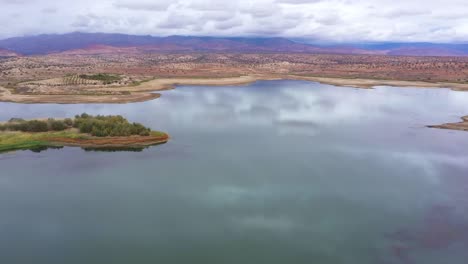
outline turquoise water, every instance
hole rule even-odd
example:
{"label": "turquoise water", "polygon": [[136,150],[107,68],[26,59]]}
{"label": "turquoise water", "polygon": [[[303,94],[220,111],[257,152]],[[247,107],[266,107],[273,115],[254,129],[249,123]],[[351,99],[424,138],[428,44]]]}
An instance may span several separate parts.
{"label": "turquoise water", "polygon": [[357,263],[368,264],[418,263],[425,264],[437,263],[464,264],[468,256],[468,133],[426,128],[425,125],[455,122],[468,113],[468,93],[439,89],[378,88],[373,90],[346,88],[296,81],[257,82],[245,87],[179,87],[150,102],[120,105],[28,105],[0,103],[0,121],[12,118],[65,117],[84,112],[91,114],[121,114],[129,119],[169,133],[173,137],[169,143],[137,152],[86,152],[78,148],[67,148],[36,153],[28,151],[0,154],[0,263],[301,263]]}

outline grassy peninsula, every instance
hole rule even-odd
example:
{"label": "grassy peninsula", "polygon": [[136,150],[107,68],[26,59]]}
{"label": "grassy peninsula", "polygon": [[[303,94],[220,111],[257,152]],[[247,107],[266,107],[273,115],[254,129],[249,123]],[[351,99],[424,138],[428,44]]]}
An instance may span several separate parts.
{"label": "grassy peninsula", "polygon": [[93,116],[86,114],[82,114],[71,118],[63,119],[25,120],[18,118],[12,118],[8,122],[0,123],[0,152],[5,152],[19,150],[28,150],[39,151],[50,147],[77,146],[85,149],[108,150],[116,149],[135,150],[141,150],[149,146],[164,143],[168,141],[169,137],[166,133],[158,131],[154,131],[138,123],[131,123],[126,119],[121,116]]}

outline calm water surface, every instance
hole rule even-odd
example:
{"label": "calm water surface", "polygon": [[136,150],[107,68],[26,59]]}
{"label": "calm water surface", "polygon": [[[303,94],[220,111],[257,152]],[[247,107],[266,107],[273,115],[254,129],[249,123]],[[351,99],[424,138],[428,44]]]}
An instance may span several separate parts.
{"label": "calm water surface", "polygon": [[442,89],[409,89],[380,87],[374,90],[344,88],[297,81],[257,82],[247,87],[182,87],[164,93],[162,98],[150,102],[121,105],[42,105],[0,104],[0,121],[15,117],[67,117],[84,112],[91,114],[120,114],[130,119],[170,133],[173,138],[169,143],[139,152],[86,152],[78,148],[67,148],[36,153],[25,151],[0,155],[0,263],[94,264],[111,263],[283,263],[466,264],[468,241],[468,133],[425,128],[425,125],[456,121],[468,112],[468,94]]}

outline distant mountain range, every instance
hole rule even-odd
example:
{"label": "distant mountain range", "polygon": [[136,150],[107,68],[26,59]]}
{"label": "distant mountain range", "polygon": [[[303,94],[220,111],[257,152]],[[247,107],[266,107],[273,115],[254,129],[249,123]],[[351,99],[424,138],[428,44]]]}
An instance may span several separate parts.
{"label": "distant mountain range", "polygon": [[325,45],[317,45],[298,42],[283,38],[203,37],[176,36],[162,37],[98,33],[68,33],[70,34],[42,35],[23,37],[18,37],[0,40],[0,57],[24,55],[36,55],[56,53],[73,54],[131,53],[166,52],[252,52],[265,53],[274,52],[297,53],[336,54],[400,55],[415,56],[468,56],[468,44],[444,44],[422,43],[380,43]]}

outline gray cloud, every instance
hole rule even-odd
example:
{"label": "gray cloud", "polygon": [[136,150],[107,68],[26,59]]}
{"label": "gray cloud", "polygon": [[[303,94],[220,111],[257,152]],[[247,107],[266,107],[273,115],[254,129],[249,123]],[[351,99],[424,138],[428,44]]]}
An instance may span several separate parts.
{"label": "gray cloud", "polygon": [[237,6],[235,1],[227,1],[229,2],[221,1],[210,1],[198,0],[195,0],[191,1],[186,1],[189,3],[184,6],[188,9],[199,11],[224,11],[228,10],[230,11],[234,10],[238,7]]}
{"label": "gray cloud", "polygon": [[228,21],[224,21],[217,23],[215,23],[215,28],[219,30],[226,30],[241,26],[242,26],[242,21],[241,21],[237,19],[232,19]]}
{"label": "gray cloud", "polygon": [[57,13],[58,10],[55,8],[49,7],[51,8],[45,8],[40,11],[43,13],[49,14],[56,13]]}
{"label": "gray cloud", "polygon": [[278,0],[275,2],[279,3],[290,4],[309,4],[318,2],[327,1],[325,0]]}
{"label": "gray cloud", "polygon": [[15,17],[16,23],[11,23],[11,15],[0,16],[0,25],[9,25],[0,31],[0,38],[43,33],[61,33],[74,31],[93,32],[116,32],[132,34],[169,35],[179,34],[188,35],[236,36],[279,36],[306,39],[317,39],[327,41],[413,41],[447,42],[468,40],[468,7],[465,0],[415,0],[409,1],[375,0],[370,3],[366,0],[242,0],[235,1],[215,0],[85,0],[78,1],[64,0],[59,2],[50,0],[0,0],[3,10],[7,14],[22,14]]}
{"label": "gray cloud", "polygon": [[213,11],[208,11],[204,13],[203,18],[207,20],[222,21],[230,20],[235,17],[231,12],[225,11],[217,11],[219,12]]}
{"label": "gray cloud", "polygon": [[205,23],[205,21],[200,19],[199,15],[197,13],[187,12],[181,12],[173,11],[169,13],[168,13],[166,17],[158,24],[158,27],[165,29],[182,29],[196,26],[200,27],[202,23]]}
{"label": "gray cloud", "polygon": [[36,1],[32,0],[0,0],[0,3],[5,4],[13,4],[11,5],[20,4],[24,4],[33,3]]}
{"label": "gray cloud", "polygon": [[279,13],[281,11],[281,7],[273,3],[266,2],[262,2],[258,1],[260,2],[253,2],[248,5],[242,6],[240,9],[241,12],[247,14],[251,15],[252,17],[257,18],[269,17]]}
{"label": "gray cloud", "polygon": [[156,11],[162,11],[167,10],[167,9],[171,4],[171,2],[167,1],[168,2],[158,1],[159,2],[151,1],[130,1],[126,0],[124,1],[119,1],[114,3],[114,7],[132,10]]}

